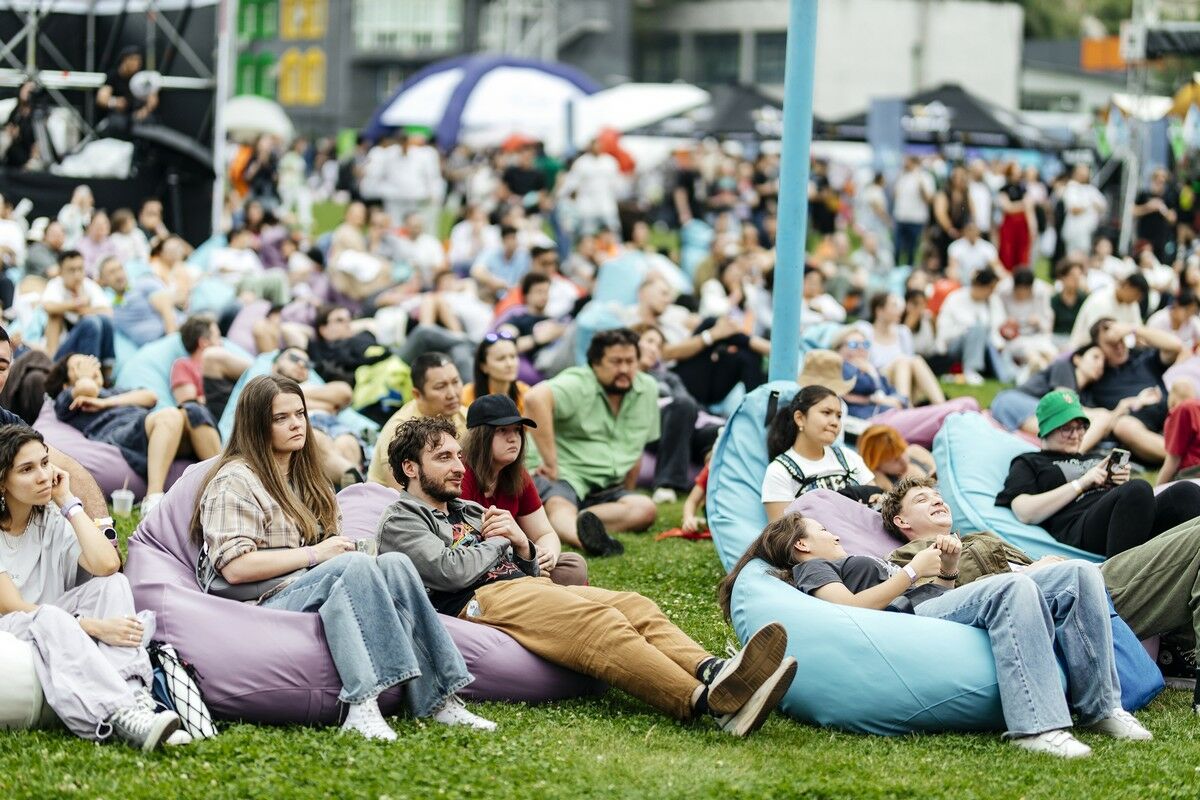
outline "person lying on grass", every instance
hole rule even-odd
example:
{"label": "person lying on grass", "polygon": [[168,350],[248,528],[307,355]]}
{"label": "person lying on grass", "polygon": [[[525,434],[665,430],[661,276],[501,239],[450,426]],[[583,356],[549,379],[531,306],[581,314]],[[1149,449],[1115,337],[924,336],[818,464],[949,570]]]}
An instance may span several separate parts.
{"label": "person lying on grass", "polygon": [[592,586],[558,586],[542,574],[538,550],[509,511],[460,499],[465,471],[453,423],[439,418],[419,418],[402,423],[388,449],[390,465],[402,489],[400,499],[386,509],[380,523],[380,553],[404,553],[411,559],[438,611],[499,629],[550,662],[595,677],[629,693],[676,719],[687,720],[707,713],[716,717],[722,730],[741,737],[758,730],[789,686],[796,672],[796,659],[785,658],[786,632],[775,622],[759,630],[740,653],[725,661],[711,655],[667,619],[654,602],[637,593],[612,591]]}
{"label": "person lying on grass", "polygon": [[153,630],[146,631],[136,615],[130,584],[120,570],[120,557],[72,494],[69,475],[51,463],[48,450],[40,433],[24,426],[0,425],[0,629],[31,645],[35,670],[48,705],[75,736],[99,742],[114,736],[147,753],[164,743],[181,744],[191,742],[174,711],[158,711],[149,691],[153,672],[144,644]]}
{"label": "person lying on grass", "polygon": [[[1118,613],[1141,640],[1160,635],[1178,634],[1182,640],[1200,641],[1200,616],[1193,610],[1196,587],[1200,585],[1200,516],[1187,521],[1141,544],[1108,559],[1099,565],[1099,570]],[[916,547],[953,532],[954,524],[951,513],[932,479],[901,480],[884,498],[882,510],[884,528],[899,540],[909,540],[909,545],[891,554],[888,559],[898,564],[898,554],[911,552]],[[1168,663],[1160,658],[1168,685],[1194,689],[1193,710],[1200,715],[1200,700],[1194,656],[1191,661],[1180,651]],[[1064,561],[1060,556],[1046,556],[1025,570]],[[1163,643],[1175,651],[1175,644]]]}
{"label": "person lying on grass", "polygon": [[495,724],[469,712],[454,693],[472,681],[461,655],[438,618],[410,561],[399,553],[374,558],[356,550],[355,543],[339,534],[341,520],[331,485],[322,473],[301,386],[289,378],[267,374],[248,381],[236,407],[234,426],[223,455],[210,469],[199,491],[190,527],[191,540],[201,548],[196,574],[205,592],[281,610],[320,613],[330,653],[343,685],[338,698],[350,707],[343,727],[370,739],[393,741],[398,737],[384,719],[376,699],[388,688],[402,684],[412,714],[449,725],[464,725],[480,730],[494,730]]}
{"label": "person lying on grass", "polygon": [[[1119,739],[1149,740],[1153,736],[1122,708],[1103,578],[1095,566],[1081,561],[1063,561],[1028,573],[999,575],[955,589],[961,545],[956,535],[941,535],[902,569],[875,557],[846,554],[837,535],[816,521],[792,512],[767,525],[720,585],[719,596],[723,613],[730,618],[733,586],[742,570],[754,559],[763,559],[799,590],[823,601],[862,608],[908,613],[960,623],[987,630],[997,668],[997,680],[1008,739],[1023,749],[1068,758],[1086,757],[1092,751],[1071,734],[1073,710],[1085,728]],[[1056,652],[1061,652],[1071,696],[1063,696]]]}

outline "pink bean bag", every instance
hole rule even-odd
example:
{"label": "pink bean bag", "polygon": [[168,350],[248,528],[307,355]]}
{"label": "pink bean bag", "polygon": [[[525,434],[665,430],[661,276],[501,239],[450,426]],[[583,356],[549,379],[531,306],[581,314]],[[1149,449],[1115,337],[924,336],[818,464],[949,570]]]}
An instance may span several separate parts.
{"label": "pink bean bag", "polygon": [[[106,443],[91,441],[75,428],[57,418],[52,403],[47,399],[33,427],[41,433],[48,444],[73,458],[94,477],[101,490],[107,498],[116,490],[126,487],[133,492],[136,500],[140,500],[146,493],[146,481],[130,467],[117,447]],[[176,460],[169,471],[165,484],[168,490],[194,460]]]}
{"label": "pink bean bag", "polygon": [[256,300],[244,305],[233,321],[225,338],[240,346],[252,355],[257,355],[259,352],[254,339],[253,330],[255,324],[267,317],[271,307],[271,302],[267,300]]}
{"label": "pink bean bag", "polygon": [[941,429],[945,419],[950,414],[964,412],[980,412],[979,402],[972,397],[959,397],[939,404],[907,409],[893,409],[874,416],[869,420],[869,424],[885,424],[894,428],[911,444],[916,444],[926,448],[932,448],[934,438]]}
{"label": "pink bean bag", "polygon": [[[198,552],[187,536],[197,492],[212,462],[204,462],[188,469],[160,504],[141,524],[129,543],[126,569],[138,607],[156,612],[159,639],[173,644],[183,658],[195,666],[206,701],[218,717],[276,724],[316,724],[337,722],[341,711],[337,696],[341,684],[328,652],[319,615],[257,607],[202,593],[194,577],[194,566]],[[445,616],[441,618],[462,654],[474,679],[461,693],[466,699],[535,702],[572,697],[602,691],[603,684],[552,664],[530,653],[505,633],[485,626]],[[364,485],[348,489],[339,495],[347,537],[374,535],[381,513],[397,494],[382,486]],[[379,703],[387,715],[401,708],[403,687],[384,692]]]}

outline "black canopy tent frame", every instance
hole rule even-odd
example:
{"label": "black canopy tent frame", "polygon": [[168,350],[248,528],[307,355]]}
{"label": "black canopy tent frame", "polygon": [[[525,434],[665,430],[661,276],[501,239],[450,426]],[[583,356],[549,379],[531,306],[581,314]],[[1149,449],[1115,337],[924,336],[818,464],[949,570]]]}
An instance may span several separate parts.
{"label": "black canopy tent frame", "polygon": [[[907,143],[956,144],[1003,148],[1033,149],[1051,152],[1063,149],[1064,144],[1053,141],[1036,128],[1020,119],[1018,115],[978,97],[956,84],[947,83],[934,88],[916,93],[904,99],[905,105],[916,112],[910,115],[904,132]],[[865,141],[867,137],[867,113],[863,112],[825,124],[819,130],[825,138],[846,140]],[[946,109],[948,117],[938,119],[936,115],[923,116],[921,112],[929,108]]]}
{"label": "black canopy tent frame", "polygon": [[[710,97],[709,102],[704,106],[641,128],[626,132],[626,136],[658,136],[684,138],[699,138],[712,137],[723,140],[779,140],[782,136],[782,102],[749,85],[735,84],[722,84],[706,87]],[[814,130],[819,132],[827,123],[814,118]]]}

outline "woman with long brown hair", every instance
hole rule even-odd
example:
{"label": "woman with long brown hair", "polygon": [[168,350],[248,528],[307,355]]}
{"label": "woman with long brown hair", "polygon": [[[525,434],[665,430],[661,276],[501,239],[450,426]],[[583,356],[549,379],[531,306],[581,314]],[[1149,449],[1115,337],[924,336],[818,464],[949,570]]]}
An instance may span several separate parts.
{"label": "woman with long brown hair", "polygon": [[558,585],[584,585],[588,584],[586,561],[576,553],[563,553],[561,544],[548,518],[532,479],[523,464],[527,445],[524,427],[537,427],[532,420],[522,417],[509,395],[492,394],[476,399],[468,409],[467,422],[468,431],[463,440],[462,456],[465,469],[461,492],[462,499],[478,503],[485,508],[493,507],[508,510],[537,550],[540,568]]}
{"label": "woman with long brown hair", "polygon": [[268,374],[249,381],[238,402],[230,442],[203,482],[191,523],[191,539],[202,547],[196,575],[207,592],[283,610],[320,613],[331,656],[343,684],[340,699],[350,707],[343,727],[370,739],[395,740],[397,736],[382,716],[377,699],[384,690],[402,683],[413,715],[490,731],[495,724],[469,713],[455,693],[471,680],[460,654],[442,626],[408,557],[394,552],[373,559],[340,534],[340,516],[330,484],[324,477],[300,385],[288,378]]}

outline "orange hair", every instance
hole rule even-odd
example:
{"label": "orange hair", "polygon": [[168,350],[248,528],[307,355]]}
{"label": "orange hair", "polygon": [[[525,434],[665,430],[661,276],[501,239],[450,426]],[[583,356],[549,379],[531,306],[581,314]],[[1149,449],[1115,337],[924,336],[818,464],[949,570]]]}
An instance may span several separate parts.
{"label": "orange hair", "polygon": [[909,445],[897,430],[887,425],[877,424],[867,428],[858,438],[857,447],[859,453],[868,467],[873,471],[877,470],[880,464],[899,457],[906,451]]}

